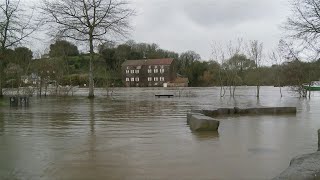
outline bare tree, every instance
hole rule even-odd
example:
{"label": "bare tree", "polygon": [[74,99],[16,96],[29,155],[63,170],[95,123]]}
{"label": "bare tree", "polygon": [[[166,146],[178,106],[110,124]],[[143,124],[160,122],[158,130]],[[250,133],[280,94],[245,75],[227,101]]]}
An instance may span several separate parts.
{"label": "bare tree", "polygon": [[286,62],[287,61],[292,61],[301,60],[300,56],[301,56],[302,51],[301,49],[297,50],[295,45],[293,45],[293,42],[288,42],[282,39],[279,41],[278,48],[279,52],[284,56]]}
{"label": "bare tree", "polygon": [[[290,87],[291,91],[295,92],[301,96],[299,97],[307,97],[309,93],[309,98],[311,98],[311,91],[308,92],[305,87],[306,83],[309,87],[312,85],[312,81],[319,79],[317,78],[319,77],[315,76],[318,71],[317,67],[316,67],[312,65],[314,63],[306,63],[301,60],[309,57],[306,56],[308,56],[305,52],[307,47],[302,48],[297,48],[296,44],[292,42],[287,42],[283,40],[280,40],[278,49],[281,54],[286,62],[286,64],[284,72],[289,73],[286,80],[290,82]],[[310,56],[314,58],[316,57],[314,56]]]}
{"label": "bare tree", "polygon": [[283,53],[282,55],[280,51],[279,49],[279,48],[271,52],[271,55],[270,53],[269,57],[273,64],[274,62],[276,66],[275,69],[276,67],[276,75],[275,75],[276,77],[277,85],[279,88],[280,96],[283,97],[282,90],[282,85],[280,77],[281,77],[282,65],[283,61],[284,63]]}
{"label": "bare tree", "polygon": [[292,0],[292,15],[288,18],[284,28],[287,32],[290,38],[294,39],[299,41],[298,47],[305,51],[307,51],[306,55],[310,58],[310,57],[314,60],[318,58],[320,53],[320,46],[319,42],[320,34],[320,0]]}
{"label": "bare tree", "polygon": [[27,14],[26,8],[25,10],[25,5],[21,4],[20,0],[2,0],[0,3],[0,97],[4,95],[2,93],[4,77],[3,71],[4,73],[4,62],[6,49],[17,46],[23,42],[41,25],[41,21],[35,22],[33,16],[34,9],[29,10]]}
{"label": "bare tree", "polygon": [[44,13],[49,15],[47,21],[50,25],[50,30],[53,30],[56,35],[60,38],[65,38],[88,43],[90,51],[89,76],[89,97],[94,97],[93,63],[94,57],[94,46],[97,40],[98,41],[106,40],[112,36],[116,35],[125,36],[130,28],[129,23],[129,18],[134,14],[134,10],[130,9],[127,0],[43,0],[43,7]]}
{"label": "bare tree", "polygon": [[226,91],[224,84],[228,86],[229,90],[230,96],[235,97],[235,93],[237,86],[241,84],[242,79],[238,76],[238,72],[237,67],[230,63],[230,60],[234,57],[241,54],[241,53],[243,46],[243,38],[239,38],[233,41],[231,40],[223,46],[220,45],[216,43],[215,42],[212,46],[212,55],[220,64],[221,62],[221,67],[219,71],[220,81],[221,86],[220,89],[220,96],[222,97],[225,95]]}
{"label": "bare tree", "polygon": [[[215,61],[216,61],[222,65],[223,64],[226,62],[225,58],[225,54],[221,45],[215,42],[212,45],[212,55]],[[222,76],[222,70],[223,69],[219,68],[219,73],[220,89],[220,97],[224,97],[225,95],[225,88]]]}
{"label": "bare tree", "polygon": [[[235,92],[237,87],[242,80],[241,79],[238,75],[237,67],[231,64],[227,62],[226,62],[224,67],[227,72],[226,74],[229,87],[230,96],[235,97]],[[241,38],[239,38],[235,41],[229,41],[229,42],[226,47],[227,53],[229,57],[229,62],[230,62],[231,59],[237,55],[241,54],[241,52],[243,44],[243,39]]]}
{"label": "bare tree", "polygon": [[255,62],[256,67],[255,67],[257,75],[257,83],[256,88],[257,86],[257,90],[256,95],[258,99],[260,95],[260,79],[259,77],[260,73],[260,69],[259,69],[261,65],[263,49],[263,44],[256,40],[252,41],[250,41],[248,47],[248,52],[249,58]]}

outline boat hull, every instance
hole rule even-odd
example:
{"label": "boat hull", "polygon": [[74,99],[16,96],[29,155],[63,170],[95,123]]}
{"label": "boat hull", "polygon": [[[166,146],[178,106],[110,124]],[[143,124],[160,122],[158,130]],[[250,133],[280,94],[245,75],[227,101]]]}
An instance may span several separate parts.
{"label": "boat hull", "polygon": [[308,91],[320,91],[320,86],[303,86],[304,89]]}

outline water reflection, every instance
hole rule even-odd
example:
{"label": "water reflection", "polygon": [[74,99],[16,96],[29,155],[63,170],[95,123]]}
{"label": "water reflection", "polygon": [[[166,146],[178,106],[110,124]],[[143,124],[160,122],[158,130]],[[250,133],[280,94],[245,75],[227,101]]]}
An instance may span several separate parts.
{"label": "water reflection", "polygon": [[264,154],[271,153],[275,153],[276,151],[276,149],[274,149],[266,147],[258,147],[254,148],[249,148],[248,151],[253,154],[255,155]]}
{"label": "water reflection", "polygon": [[95,112],[94,105],[95,107],[94,100],[95,99],[89,99],[89,106],[90,122],[90,130],[93,136],[95,133]]}
{"label": "water reflection", "polygon": [[197,140],[202,141],[211,140],[209,141],[217,140],[219,137],[219,132],[192,132],[192,134]]}
{"label": "water reflection", "polygon": [[4,118],[4,114],[0,113],[0,137],[4,131],[5,125]]}
{"label": "water reflection", "polygon": [[310,99],[305,99],[304,101],[307,113],[308,112],[310,112],[311,108],[310,103]]}

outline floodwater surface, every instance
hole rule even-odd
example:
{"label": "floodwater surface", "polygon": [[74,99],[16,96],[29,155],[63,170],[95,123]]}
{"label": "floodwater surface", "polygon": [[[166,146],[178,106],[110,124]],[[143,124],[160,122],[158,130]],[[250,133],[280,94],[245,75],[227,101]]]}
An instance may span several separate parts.
{"label": "floodwater surface", "polygon": [[[83,96],[67,97],[52,97],[42,98],[32,97],[29,108],[10,108],[7,101],[0,103],[0,179],[49,179],[145,179],[269,179],[275,176],[288,167],[291,157],[317,151],[317,130],[320,126],[320,94],[314,93],[311,99],[300,99],[285,91],[283,99],[280,97],[278,88],[268,87],[262,87],[260,100],[255,97],[255,87],[242,87],[237,90],[235,98],[226,97],[220,98],[219,93],[220,88],[192,88],[174,89],[152,88],[123,88],[115,89],[112,98],[107,98],[102,90],[96,91],[97,96],[93,101]],[[295,106],[298,110],[297,115],[267,116],[247,116],[218,118],[221,122],[219,132],[192,133],[186,123],[186,113],[191,110],[202,109],[210,109],[235,106],[242,107],[273,106]],[[175,98],[155,98],[154,95],[161,93],[175,94]],[[83,95],[84,90],[77,93]]]}

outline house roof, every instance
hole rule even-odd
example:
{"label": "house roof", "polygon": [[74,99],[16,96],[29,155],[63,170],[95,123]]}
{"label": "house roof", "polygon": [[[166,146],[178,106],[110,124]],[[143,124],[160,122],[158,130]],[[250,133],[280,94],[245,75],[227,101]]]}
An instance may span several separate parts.
{"label": "house roof", "polygon": [[172,64],[173,60],[173,58],[165,58],[161,59],[149,59],[133,60],[127,60],[121,65],[124,66],[134,66],[151,65],[168,65]]}
{"label": "house roof", "polygon": [[121,65],[124,66],[135,66],[144,65],[145,61],[146,60],[127,60]]}

